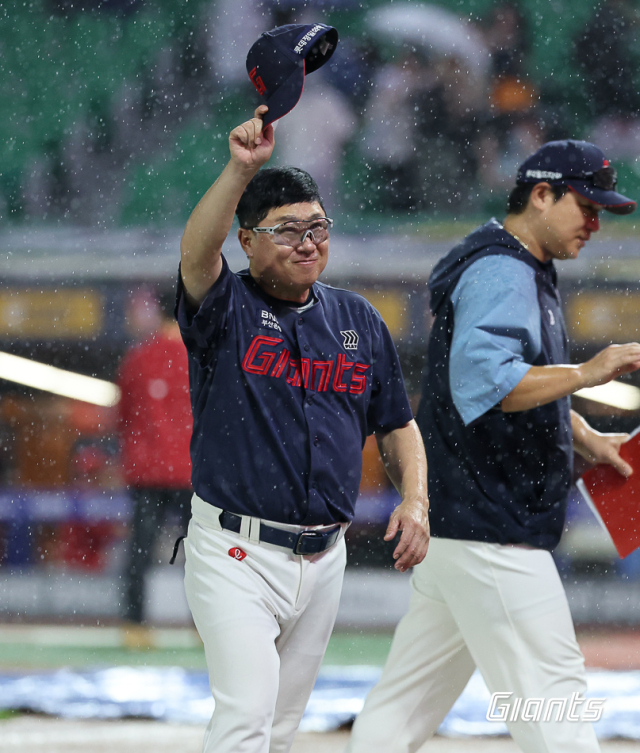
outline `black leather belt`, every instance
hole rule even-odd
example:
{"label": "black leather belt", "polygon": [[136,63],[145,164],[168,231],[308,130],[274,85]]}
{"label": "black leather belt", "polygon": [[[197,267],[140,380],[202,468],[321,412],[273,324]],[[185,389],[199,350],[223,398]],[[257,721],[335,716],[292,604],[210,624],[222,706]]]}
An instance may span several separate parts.
{"label": "black leather belt", "polygon": [[[270,526],[261,521],[259,537],[260,541],[291,550],[295,555],[310,555],[326,551],[338,541],[342,528],[340,523],[322,530],[304,530],[300,532],[293,532]],[[223,529],[240,534],[242,516],[226,511],[221,511],[219,521]]]}

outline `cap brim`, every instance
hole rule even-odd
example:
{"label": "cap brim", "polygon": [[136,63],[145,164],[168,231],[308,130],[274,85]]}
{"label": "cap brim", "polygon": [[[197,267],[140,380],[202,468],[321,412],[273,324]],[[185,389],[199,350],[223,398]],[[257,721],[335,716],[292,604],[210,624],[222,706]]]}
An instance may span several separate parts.
{"label": "cap brim", "polygon": [[267,125],[277,120],[292,110],[299,101],[303,91],[304,86],[305,68],[303,62],[276,90],[269,98],[263,97],[263,101],[269,108],[263,119],[263,125]]}
{"label": "cap brim", "polygon": [[581,196],[601,206],[606,210],[612,213],[623,215],[629,214],[636,210],[637,204],[636,202],[615,191],[608,191],[594,187],[583,181],[573,181],[566,181],[570,188]]}

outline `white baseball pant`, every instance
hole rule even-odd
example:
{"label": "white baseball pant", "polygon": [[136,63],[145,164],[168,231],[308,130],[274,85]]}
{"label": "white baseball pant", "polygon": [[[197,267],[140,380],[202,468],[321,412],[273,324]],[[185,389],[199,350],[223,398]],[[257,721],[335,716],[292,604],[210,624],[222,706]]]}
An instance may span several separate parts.
{"label": "white baseball pant", "polygon": [[218,517],[220,510],[194,496],[192,503],[192,515],[185,544],[185,586],[189,607],[204,646],[215,710],[205,733],[203,753],[288,753],[317,676],[335,620],[339,602],[346,559],[344,538],[322,554],[301,556],[221,529]]}
{"label": "white baseball pant", "polygon": [[[584,661],[578,645],[564,590],[550,552],[522,547],[432,538],[426,559],[414,569],[409,613],[399,623],[381,679],[370,693],[354,725],[347,753],[412,753],[430,750],[427,741],[434,733],[466,685],[476,666],[480,670],[491,693],[513,691],[513,698],[570,698],[574,692],[584,696],[586,685]],[[595,753],[600,750],[592,725],[583,721],[542,721],[538,722],[506,721],[513,739],[525,753]]]}

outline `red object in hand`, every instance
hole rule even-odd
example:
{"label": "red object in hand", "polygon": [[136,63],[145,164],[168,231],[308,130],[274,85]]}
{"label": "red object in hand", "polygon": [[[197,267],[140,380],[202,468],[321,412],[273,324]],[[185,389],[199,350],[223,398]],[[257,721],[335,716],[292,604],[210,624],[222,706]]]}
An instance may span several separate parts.
{"label": "red object in hand", "polygon": [[620,557],[624,558],[640,547],[640,430],[636,429],[630,440],[620,447],[620,456],[633,467],[634,472],[631,477],[625,478],[610,465],[601,464],[585,472],[582,476],[577,485],[597,517],[608,532]]}

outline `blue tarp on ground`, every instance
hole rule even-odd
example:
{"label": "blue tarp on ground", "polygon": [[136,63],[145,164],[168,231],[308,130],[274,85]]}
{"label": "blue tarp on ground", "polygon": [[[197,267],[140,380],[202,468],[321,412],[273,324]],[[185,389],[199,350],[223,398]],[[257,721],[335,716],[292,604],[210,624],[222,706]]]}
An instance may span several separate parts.
{"label": "blue tarp on ground", "polygon": [[[115,667],[91,671],[61,670],[49,673],[0,675],[0,708],[27,710],[65,718],[102,718],[144,717],[174,722],[206,724],[214,708],[206,673],[179,668]],[[306,710],[301,727],[302,731],[329,731],[349,723],[361,709],[366,695],[381,674],[378,667],[325,667],[319,677]],[[588,699],[606,699],[603,716],[595,725],[600,739],[619,737],[640,741],[640,671],[619,672],[591,670],[588,674]],[[476,672],[438,731],[449,736],[485,735],[490,736],[507,734],[505,723],[485,719],[491,697],[480,675]]]}

